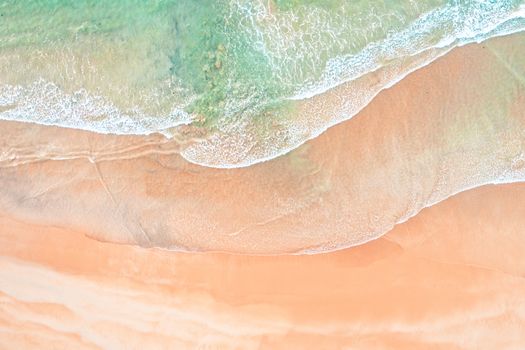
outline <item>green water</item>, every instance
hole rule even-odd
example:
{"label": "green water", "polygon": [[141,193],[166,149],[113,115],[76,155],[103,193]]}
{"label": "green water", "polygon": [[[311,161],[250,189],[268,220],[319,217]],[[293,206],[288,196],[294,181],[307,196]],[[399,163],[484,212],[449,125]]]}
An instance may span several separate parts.
{"label": "green water", "polygon": [[132,35],[137,34],[158,23],[167,20],[166,11],[169,11],[170,3],[166,1],[151,1],[129,0],[105,1],[76,1],[64,0],[26,1],[8,0],[2,2],[0,6],[2,21],[0,29],[3,48],[22,45],[47,45],[67,40],[74,40],[81,36],[102,35],[100,36],[122,35],[122,38],[132,39]]}
{"label": "green water", "polygon": [[242,133],[241,125],[261,126],[256,137],[267,138],[271,132],[269,118],[290,129],[283,133],[294,138],[303,132],[289,128],[290,122],[283,122],[293,111],[295,100],[313,96],[344,82],[351,81],[383,67],[396,64],[432,47],[479,40],[484,30],[494,30],[512,14],[521,11],[512,24],[512,32],[524,28],[522,7],[525,1],[509,0],[477,1],[411,0],[164,0],[150,1],[128,0],[103,1],[85,0],[59,0],[23,1],[5,0],[0,3],[0,112],[0,118],[31,121],[115,133],[144,133],[165,129],[189,118],[196,124],[227,133]]}
{"label": "green water", "polygon": [[[274,108],[284,102],[283,98],[291,95],[303,85],[319,78],[328,60],[333,57],[358,51],[371,41],[383,39],[390,31],[399,30],[422,13],[442,5],[442,1],[428,1],[413,8],[409,2],[356,1],[350,3],[338,0],[276,1],[272,10],[265,7],[266,2],[248,1],[243,2],[178,0],[142,1],[135,0],[99,1],[9,1],[2,2],[1,9],[0,49],[27,47],[46,49],[58,49],[74,45],[83,46],[82,50],[96,51],[101,41],[129,51],[129,55],[156,55],[161,59],[169,58],[171,66],[162,73],[152,69],[152,75],[158,80],[169,79],[186,90],[187,95],[194,96],[194,101],[185,108],[187,112],[199,114],[209,121],[226,115],[233,118],[237,114],[249,111],[255,116],[266,108]],[[381,23],[373,19],[378,14],[382,16]],[[126,65],[126,62],[114,62],[115,66]],[[113,83],[108,76],[108,85]],[[141,43],[138,48],[133,42]]]}
{"label": "green water", "polygon": [[247,38],[242,31],[234,32],[232,24],[240,20],[239,16],[229,16],[227,7],[212,1],[180,1],[172,8],[175,46],[175,50],[169,56],[172,63],[171,73],[179,79],[183,85],[199,96],[195,102],[189,106],[188,111],[205,116],[209,120],[213,120],[224,114],[228,100],[235,101],[242,101],[255,94],[255,101],[251,104],[260,103],[262,98],[268,101],[279,96],[281,92],[280,86],[272,80],[272,71],[266,58],[259,52],[250,49]]}

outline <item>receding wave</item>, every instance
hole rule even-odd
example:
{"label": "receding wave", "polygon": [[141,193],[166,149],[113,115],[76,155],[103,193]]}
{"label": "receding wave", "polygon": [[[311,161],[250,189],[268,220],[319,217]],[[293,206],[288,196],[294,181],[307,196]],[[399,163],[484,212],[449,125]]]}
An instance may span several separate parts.
{"label": "receding wave", "polygon": [[[239,169],[214,169],[191,164],[177,154],[193,141],[153,134],[148,136],[117,136],[13,122],[0,122],[4,136],[0,141],[0,181],[4,184],[0,198],[0,210],[21,220],[80,230],[99,240],[174,250],[195,251],[220,251],[255,254],[308,254],[328,251],[365,243],[381,236],[397,224],[417,215],[423,208],[436,204],[452,195],[481,185],[525,181],[525,56],[524,33],[518,33],[459,48],[410,75],[374,99],[354,120],[337,125],[310,142],[282,157],[253,166]],[[354,91],[345,84],[303,101],[297,110],[303,114],[321,115],[331,106],[337,106],[389,76],[378,69],[376,83],[371,79],[356,79],[352,84],[363,84]],[[421,63],[427,57],[418,54]]]}
{"label": "receding wave", "polygon": [[213,167],[237,167],[246,166],[281,155],[318,135],[331,126],[352,117],[363,108],[381,91],[457,46],[523,30],[525,26],[525,8],[522,1],[428,1],[372,2],[259,0],[205,1],[197,3],[189,0],[148,2],[129,0],[119,0],[109,4],[86,2],[41,2],[28,5],[8,0],[2,8],[4,24],[0,30],[0,119],[22,121],[116,134],[147,134],[159,132],[169,137],[190,125],[184,132],[195,141],[182,148],[181,153],[190,162]]}

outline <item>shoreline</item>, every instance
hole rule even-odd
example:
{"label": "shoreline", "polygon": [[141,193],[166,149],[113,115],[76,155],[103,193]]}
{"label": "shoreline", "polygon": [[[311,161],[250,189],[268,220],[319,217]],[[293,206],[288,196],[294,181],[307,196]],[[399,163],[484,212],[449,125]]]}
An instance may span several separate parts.
{"label": "shoreline", "polygon": [[[191,146],[186,142],[180,153],[188,161],[194,164],[207,167],[222,169],[231,169],[247,167],[274,159],[287,154],[305,143],[318,137],[332,127],[349,120],[358,114],[383,91],[396,85],[415,72],[425,67],[453,51],[469,45],[476,45],[502,37],[520,35],[524,30],[506,31],[489,38],[484,38],[480,41],[453,44],[455,46],[431,48],[414,56],[429,54],[429,58],[421,58],[422,63],[414,63],[414,67],[401,68],[392,79],[388,78],[378,86],[370,85],[371,92],[362,96],[363,102],[347,111],[340,107],[332,110],[333,116],[320,123],[309,125],[308,121],[302,120],[299,127],[306,136],[293,141],[291,145],[281,145],[277,151],[269,155],[263,155],[269,152],[263,149],[261,154],[249,157],[243,156],[244,151],[243,147],[254,147],[249,145],[243,146],[236,146],[235,151],[239,154],[233,155],[231,159],[226,158],[222,159],[222,163],[218,163],[214,155],[220,148],[220,144],[227,141],[221,141],[221,132],[199,129],[194,127],[189,119],[185,121],[178,121],[176,125],[168,126],[161,130],[151,131],[144,133],[115,133],[87,128],[81,128],[65,125],[58,125],[52,122],[38,122],[30,120],[13,120],[1,119],[5,121],[22,122],[82,131],[86,131],[109,136],[149,136],[158,134],[169,139],[176,138],[182,134],[191,134],[184,136],[190,139],[197,139],[199,134],[208,133],[208,140],[196,140]],[[373,81],[379,75],[390,75],[387,69],[392,67],[386,66],[362,75],[351,81],[342,83],[307,99],[293,101],[299,103],[297,114],[308,114],[303,106],[308,106],[320,102],[309,102],[330,99],[330,95],[337,94],[337,91],[344,90],[346,84],[351,88],[352,84],[359,86],[359,81],[368,77]],[[244,135],[228,135],[237,143],[243,142]],[[287,132],[285,128],[290,128],[299,121],[290,116],[291,124],[286,126],[280,132]],[[443,52],[432,54],[435,50],[444,50]],[[242,132],[258,133],[247,129]],[[206,156],[207,151],[211,158],[207,161]],[[214,146],[212,142],[218,142],[218,146]],[[102,98],[94,95],[95,100]],[[152,118],[152,120],[160,120],[160,118]],[[191,135],[194,131],[196,135]]]}
{"label": "shoreline", "polygon": [[[523,48],[514,44],[523,37],[518,35],[499,38],[479,45],[466,46],[450,53],[380,94],[355,117],[334,127],[285,156],[246,168],[232,169],[205,168],[185,161],[179,154],[179,142],[167,142],[160,134],[146,137],[100,135],[86,132],[10,122],[0,122],[9,136],[0,143],[4,158],[0,163],[0,179],[7,185],[0,197],[0,209],[34,220],[91,231],[96,239],[124,243],[173,249],[229,251],[250,254],[287,254],[309,251],[326,251],[362,243],[376,238],[429,205],[465,189],[496,181],[525,180],[525,167],[521,167],[525,132],[525,100],[516,71],[508,70],[508,64],[519,72],[522,68],[516,64],[525,54]],[[47,153],[52,154],[81,155],[83,159],[48,161],[39,158]],[[341,90],[343,96],[352,96],[350,91]],[[328,105],[306,106],[313,110]]]}

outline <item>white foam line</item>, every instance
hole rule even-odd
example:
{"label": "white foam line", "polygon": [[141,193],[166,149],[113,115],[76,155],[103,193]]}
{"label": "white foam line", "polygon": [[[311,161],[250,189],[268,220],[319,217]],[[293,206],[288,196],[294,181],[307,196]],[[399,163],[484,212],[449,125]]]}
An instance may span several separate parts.
{"label": "white foam line", "polygon": [[[445,48],[449,46],[455,46],[459,47],[474,42],[480,43],[488,38],[476,39],[476,38],[490,33],[511,20],[525,17],[525,5],[520,7],[517,11],[511,13],[507,16],[480,31],[468,34],[466,34],[466,30],[444,38],[440,39],[438,43],[432,46],[424,47],[414,51],[408,55],[403,57],[412,57],[433,49]],[[316,86],[312,91],[308,91],[288,98],[290,100],[301,100],[310,98],[323,93],[340,85],[359,78],[383,67],[377,64],[375,67],[361,74],[353,75],[345,79],[324,85]],[[355,56],[360,56],[365,52],[372,51],[378,47],[382,49],[385,43],[378,44],[374,42],[369,44],[364,48]],[[413,34],[414,29],[410,27],[399,33],[390,41],[395,41]],[[426,18],[438,15],[435,13],[431,12],[426,14],[411,25],[413,26],[420,21],[425,22]],[[494,37],[499,36],[496,34],[489,37]],[[395,57],[398,59],[402,57]]]}
{"label": "white foam line", "polygon": [[[102,96],[91,94],[86,89],[80,89],[68,94],[63,91],[54,83],[41,78],[26,86],[6,84],[0,87],[0,107],[8,107],[5,111],[0,114],[0,119],[12,121],[26,122],[50,126],[57,126],[71,129],[86,130],[102,134],[125,135],[145,135],[156,133],[158,129],[166,130],[177,126],[190,124],[192,120],[189,114],[174,105],[168,115],[149,115],[137,109],[131,109],[124,113],[113,103]],[[99,120],[89,120],[93,116],[105,116]],[[153,124],[158,127],[152,128]]]}
{"label": "white foam line", "polygon": [[[331,127],[352,118],[368,105],[380,92],[393,86],[415,71],[428,65],[444,55],[454,48],[463,46],[475,42],[479,43],[491,38],[508,35],[515,33],[524,31],[525,28],[510,29],[495,33],[491,36],[476,38],[480,35],[485,35],[496,29],[511,20],[525,17],[525,5],[522,5],[517,11],[512,13],[502,21],[472,37],[464,38],[446,39],[456,41],[451,43],[449,48],[442,47],[445,51],[428,60],[423,64],[408,70],[386,84],[370,97],[364,100],[364,104],[354,113],[349,114],[345,117],[336,119],[328,123],[324,126],[316,130],[306,138],[295,144],[270,155],[252,160],[234,164],[209,164],[191,159],[182,152],[181,154],[187,161],[197,165],[213,168],[226,169],[247,167],[273,159],[286,154],[296,148],[308,141],[317,137]],[[159,128],[150,130],[142,126],[133,126],[138,129],[133,130],[121,131],[114,128],[104,127],[107,130],[97,129],[95,125],[89,125],[85,121],[79,125],[72,125],[70,117],[64,122],[40,120],[30,120],[26,118],[3,117],[0,113],[0,119],[12,121],[16,121],[51,126],[56,126],[65,128],[90,131],[102,134],[119,135],[148,135],[156,133],[160,133],[165,137],[170,138],[170,134],[167,130],[180,125],[188,125],[191,121],[189,118],[185,120],[179,120],[172,124]],[[411,56],[440,47],[428,47],[425,51],[414,52]],[[330,89],[349,81],[344,81],[335,86],[328,88],[325,92]],[[131,119],[121,115],[121,119],[130,121]],[[151,118],[151,120],[162,120],[166,118]],[[98,98],[96,97],[90,96],[90,98]],[[365,74],[372,73],[367,71]],[[377,67],[378,70],[383,67]]]}
{"label": "white foam line", "polygon": [[349,120],[359,113],[373,100],[384,90],[389,88],[396,84],[415,71],[428,65],[452,50],[452,47],[442,54],[437,56],[432,60],[423,65],[417,67],[406,72],[387,84],[370,97],[366,103],[357,111],[342,120],[336,120],[329,123],[324,127],[317,130],[307,138],[300,142],[300,143],[284,149],[270,156],[259,158],[257,160],[238,163],[234,165],[222,164],[217,165],[213,164],[214,165],[199,162],[185,157],[183,153],[180,155],[185,159],[191,163],[206,167],[222,169],[229,169],[249,167],[250,166],[268,161],[284,155],[299,147],[305,143],[317,137],[330,128],[341,123]]}
{"label": "white foam line", "polygon": [[329,253],[362,245],[380,238],[392,231],[396,226],[404,223],[416,216],[423,210],[431,207],[461,193],[481,187],[491,185],[500,185],[525,182],[525,176],[524,178],[503,180],[497,179],[487,181],[476,185],[468,186],[462,189],[452,193],[439,200],[428,203],[420,208],[418,211],[402,220],[398,221],[391,225],[386,231],[368,239],[363,240],[362,242],[351,244],[342,244],[330,249],[318,250],[313,249],[311,250],[303,250],[291,253],[288,255],[311,255],[323,253]]}
{"label": "white foam line", "polygon": [[[454,45],[450,47],[444,52],[437,55],[423,64],[411,69],[385,85],[369,98],[367,102],[356,112],[342,119],[338,119],[326,124],[324,127],[317,130],[298,144],[288,147],[274,154],[254,160],[233,164],[209,164],[196,161],[185,156],[183,151],[181,152],[181,156],[190,163],[205,167],[221,169],[227,169],[242,168],[265,162],[287,154],[288,153],[320,135],[330,128],[341,123],[349,120],[359,113],[373,100],[383,91],[395,85],[409,75],[418,70],[425,67],[454,49],[460,47],[474,43],[474,41]],[[525,31],[525,28],[521,29],[511,30],[496,34],[490,37],[487,37],[475,42],[478,44],[489,39],[513,34]]]}

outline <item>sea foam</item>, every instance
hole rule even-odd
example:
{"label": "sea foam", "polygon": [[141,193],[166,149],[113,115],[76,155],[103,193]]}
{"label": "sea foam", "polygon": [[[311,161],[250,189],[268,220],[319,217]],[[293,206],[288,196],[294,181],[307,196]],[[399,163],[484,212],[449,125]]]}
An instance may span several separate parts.
{"label": "sea foam", "polygon": [[[108,34],[91,39],[90,35],[78,38],[71,44],[60,42],[53,48],[54,52],[71,51],[68,44],[78,48],[73,56],[64,55],[64,61],[42,73],[34,71],[32,81],[14,82],[0,78],[0,119],[29,122],[115,134],[148,134],[159,132],[169,137],[174,128],[206,119],[206,111],[213,109],[214,120],[206,138],[198,140],[180,152],[189,161],[200,165],[223,168],[247,166],[282,155],[323,132],[329,127],[352,117],[368,104],[378,93],[458,46],[520,31],[525,28],[525,7],[521,2],[498,1],[431,2],[416,4],[400,2],[404,7],[381,7],[373,2],[360,9],[345,3],[336,8],[304,4],[283,8],[258,0],[239,0],[221,4],[226,7],[217,27],[211,27],[224,42],[228,50],[222,63],[219,58],[223,51],[220,44],[216,52],[201,52],[213,59],[217,70],[209,88],[199,88],[177,76],[168,76],[169,56],[181,46],[177,41],[184,25],[179,18],[162,15],[157,33],[145,35],[143,39],[132,42],[117,31],[107,39]],[[17,56],[31,51],[31,46],[22,48],[11,56],[12,46],[0,45],[0,58],[5,67],[14,67]],[[179,53],[178,73],[195,63],[186,57],[192,49]],[[157,48],[149,46],[152,37],[161,42],[168,40],[174,35],[174,42]],[[121,62],[132,61],[127,69],[112,67],[115,55]],[[96,52],[100,44],[111,56],[103,61]],[[129,77],[112,77],[113,70]],[[44,60],[63,57],[43,54]],[[145,31],[148,25],[127,31]],[[322,97],[331,93],[337,95],[337,99]],[[42,66],[37,60],[31,69]],[[198,110],[191,106],[202,101]],[[45,52],[45,48],[38,47],[37,52]],[[82,58],[87,51],[89,59]],[[127,100],[140,102],[128,104]]]}

